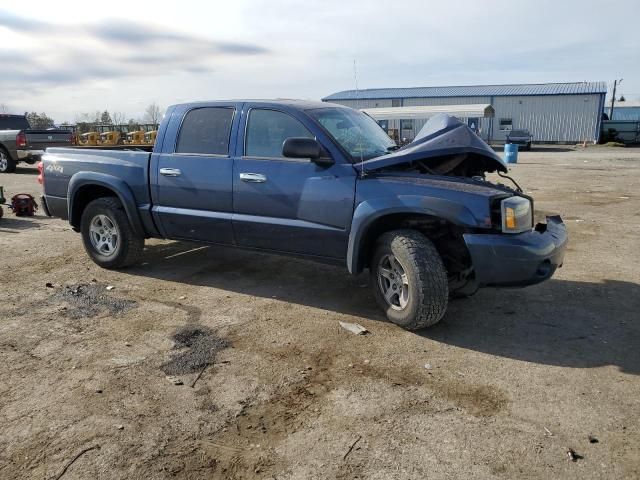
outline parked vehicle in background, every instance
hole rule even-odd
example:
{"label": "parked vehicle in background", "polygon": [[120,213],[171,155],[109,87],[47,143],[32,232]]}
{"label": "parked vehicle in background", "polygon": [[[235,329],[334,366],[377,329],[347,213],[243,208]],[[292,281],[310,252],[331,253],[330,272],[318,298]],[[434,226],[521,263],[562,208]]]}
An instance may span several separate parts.
{"label": "parked vehicle in background", "polygon": [[480,286],[523,286],[547,280],[563,262],[567,236],[561,217],[547,217],[547,224],[533,225],[533,202],[520,189],[485,180],[487,172],[508,172],[501,158],[466,125],[445,114],[431,118],[412,143],[400,149],[371,117],[347,107],[325,103],[282,100],[187,103],[170,107],[161,124],[153,152],[49,148],[39,167],[44,193],[42,205],[47,214],[65,219],[81,234],[87,254],[103,268],[120,268],[136,262],[141,256],[145,238],[158,237],[234,246],[305,257],[346,266],[354,275],[369,267],[375,298],[390,320],[410,330],[436,324],[444,315],[450,296],[472,295]]}
{"label": "parked vehicle in background", "polygon": [[511,130],[507,135],[506,139],[506,143],[521,145],[525,148],[522,149],[529,151],[531,150],[532,142],[532,136],[528,130],[520,129],[518,130]]}
{"label": "parked vehicle in background", "polygon": [[53,146],[68,146],[72,144],[72,135],[68,130],[60,129],[31,129],[27,118],[23,115],[0,114],[0,173],[10,173],[14,172],[18,163],[22,162],[33,164],[40,160],[46,148]]}

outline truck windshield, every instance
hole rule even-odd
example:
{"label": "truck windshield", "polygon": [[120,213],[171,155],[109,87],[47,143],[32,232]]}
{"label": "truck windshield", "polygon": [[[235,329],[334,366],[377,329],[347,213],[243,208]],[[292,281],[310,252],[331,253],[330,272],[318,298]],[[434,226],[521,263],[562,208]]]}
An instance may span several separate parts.
{"label": "truck windshield", "polygon": [[511,136],[527,136],[529,135],[527,131],[523,130],[512,130],[510,133]]}
{"label": "truck windshield", "polygon": [[0,114],[0,130],[25,130],[31,128],[27,120],[24,116],[16,115],[4,115]]}
{"label": "truck windshield", "polygon": [[352,158],[354,162],[365,161],[388,153],[396,148],[396,144],[372,118],[355,110],[344,108],[329,107],[308,110],[309,115],[317,120],[320,124]]}

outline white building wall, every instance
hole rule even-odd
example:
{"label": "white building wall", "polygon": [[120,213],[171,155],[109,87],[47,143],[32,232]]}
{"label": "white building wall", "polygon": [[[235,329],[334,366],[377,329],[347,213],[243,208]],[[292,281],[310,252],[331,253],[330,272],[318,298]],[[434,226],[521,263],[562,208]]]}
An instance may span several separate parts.
{"label": "white building wall", "polygon": [[[474,104],[491,104],[495,110],[495,118],[481,118],[480,123],[481,135],[485,140],[498,141],[504,141],[508,132],[500,130],[500,119],[512,119],[512,129],[527,129],[533,134],[534,142],[557,142],[578,143],[585,140],[592,142],[597,140],[597,130],[600,114],[600,94],[590,95],[555,95],[533,96],[499,96],[416,98],[405,98],[402,102],[402,106],[424,106]],[[343,100],[333,102],[356,108],[391,107],[393,101],[389,99],[370,99],[368,100]],[[414,120],[414,135],[418,132],[426,122],[426,120]],[[399,120],[389,122],[389,128],[399,128]]]}
{"label": "white building wall", "polygon": [[600,115],[600,95],[555,95],[553,96],[516,96],[494,97],[493,106],[496,113],[494,121],[494,140],[502,141],[506,139],[507,131],[500,131],[499,124],[501,118],[512,118],[513,129],[528,129],[533,136],[535,142],[572,142],[593,141],[597,140],[597,127]]}

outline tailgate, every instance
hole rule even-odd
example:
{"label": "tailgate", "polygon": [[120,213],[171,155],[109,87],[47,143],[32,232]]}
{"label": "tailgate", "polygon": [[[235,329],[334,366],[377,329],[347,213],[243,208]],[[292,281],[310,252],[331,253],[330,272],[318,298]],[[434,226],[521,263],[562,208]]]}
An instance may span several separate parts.
{"label": "tailgate", "polygon": [[48,147],[59,147],[71,145],[72,141],[72,133],[66,130],[26,130],[25,133],[27,141],[27,146],[22,148],[31,149],[44,150]]}

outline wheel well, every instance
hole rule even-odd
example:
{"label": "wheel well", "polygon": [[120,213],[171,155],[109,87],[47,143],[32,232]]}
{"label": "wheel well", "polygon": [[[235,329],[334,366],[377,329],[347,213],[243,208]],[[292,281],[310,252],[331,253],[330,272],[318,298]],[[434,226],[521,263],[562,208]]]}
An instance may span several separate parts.
{"label": "wheel well", "polygon": [[90,202],[99,198],[108,197],[112,197],[119,198],[114,191],[106,187],[98,185],[84,185],[76,193],[73,200],[70,222],[75,229],[79,229],[83,212],[86,207]]}
{"label": "wheel well", "polygon": [[419,214],[392,214],[380,218],[367,228],[360,246],[358,258],[358,265],[362,268],[367,268],[377,239],[388,231],[405,228],[416,230],[422,233],[434,244],[444,263],[449,275],[450,282],[454,282],[471,274],[472,266],[470,255],[463,238],[464,228],[455,225],[447,220],[434,216]]}

